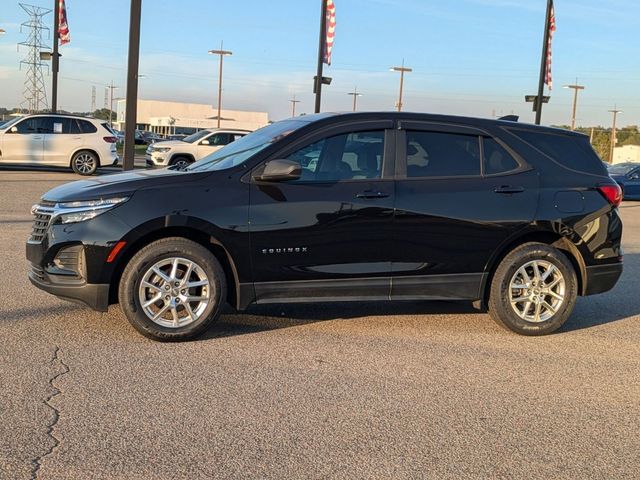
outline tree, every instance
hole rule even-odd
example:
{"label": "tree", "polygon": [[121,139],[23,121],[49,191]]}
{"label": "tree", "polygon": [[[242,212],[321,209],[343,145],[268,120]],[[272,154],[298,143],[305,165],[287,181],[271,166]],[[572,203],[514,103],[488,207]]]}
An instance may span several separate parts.
{"label": "tree", "polygon": [[109,109],[103,108],[95,110],[91,115],[95,118],[107,121],[114,121],[116,120],[116,112],[114,111],[111,112],[111,120],[109,119],[109,115],[110,113]]}

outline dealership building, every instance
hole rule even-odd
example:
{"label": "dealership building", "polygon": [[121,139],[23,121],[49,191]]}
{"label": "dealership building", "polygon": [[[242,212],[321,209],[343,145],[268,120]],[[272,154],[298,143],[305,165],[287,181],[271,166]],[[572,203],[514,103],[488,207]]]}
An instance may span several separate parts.
{"label": "dealership building", "polygon": [[[210,105],[151,100],[137,100],[137,129],[149,131],[163,135],[176,134],[189,134],[205,128],[217,128],[217,109]],[[259,112],[232,110],[221,110],[221,116],[220,127],[250,130],[255,130],[269,123],[267,112]],[[116,121],[113,126],[120,130],[124,129],[126,106],[126,99],[117,100]]]}

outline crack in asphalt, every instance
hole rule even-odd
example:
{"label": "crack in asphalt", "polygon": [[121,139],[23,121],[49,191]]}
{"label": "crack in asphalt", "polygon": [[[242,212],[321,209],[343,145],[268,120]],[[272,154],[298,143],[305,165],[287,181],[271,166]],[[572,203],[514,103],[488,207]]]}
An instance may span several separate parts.
{"label": "crack in asphalt", "polygon": [[48,364],[53,365],[57,362],[64,368],[49,379],[49,384],[53,391],[43,402],[47,406],[53,411],[53,418],[47,427],[47,433],[53,441],[53,445],[44,453],[32,461],[32,466],[31,479],[36,480],[44,458],[52,454],[56,448],[60,445],[61,440],[54,434],[54,430],[59,420],[60,411],[50,403],[53,398],[63,393],[54,383],[57,379],[66,374],[70,371],[69,366],[64,362],[60,356],[61,349],[56,345],[53,356]]}

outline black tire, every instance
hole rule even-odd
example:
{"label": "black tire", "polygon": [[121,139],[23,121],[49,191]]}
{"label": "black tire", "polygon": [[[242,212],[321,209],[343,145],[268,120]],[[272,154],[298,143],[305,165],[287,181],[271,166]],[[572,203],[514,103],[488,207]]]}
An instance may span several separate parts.
{"label": "black tire", "polygon": [[[156,241],[144,247],[134,255],[125,268],[119,286],[119,301],[128,320],[137,331],[149,338],[160,341],[182,341],[195,338],[204,333],[219,316],[226,296],[226,278],[221,265],[212,253],[200,244],[180,237],[172,237]],[[140,286],[145,276],[156,263],[172,258],[185,259],[197,265],[206,276],[208,281],[209,302],[194,322],[180,326],[166,326],[154,321],[145,312],[140,299]],[[182,315],[188,315],[187,308],[191,309],[191,303],[187,306],[183,304],[174,306]],[[149,307],[161,310],[156,304],[161,301],[161,306],[166,306],[168,302],[164,300],[168,295]],[[164,295],[160,288],[156,288],[158,295]],[[176,296],[182,287],[176,285]],[[159,322],[168,322],[164,318],[160,317]],[[174,307],[169,307],[172,315]],[[190,295],[188,288],[186,295]],[[202,291],[197,295],[203,295]]]}
{"label": "black tire", "polygon": [[94,174],[99,166],[99,158],[93,151],[83,150],[75,153],[72,158],[70,164],[73,171],[77,174],[84,176],[89,176]]}
{"label": "black tire", "polygon": [[173,166],[180,169],[185,168],[194,162],[191,158],[184,156],[176,156],[171,159],[170,166]]}
{"label": "black tire", "polygon": [[[559,250],[548,245],[540,243],[526,243],[513,250],[504,258],[495,271],[491,284],[489,303],[489,314],[498,324],[519,334],[532,336],[552,333],[563,325],[573,310],[577,296],[578,284],[575,270],[568,258]],[[545,294],[545,290],[558,277],[558,271],[564,282],[563,301],[557,305],[552,302],[559,302],[556,297]],[[550,269],[551,280],[540,283],[540,277],[536,281],[533,268],[528,262],[540,261],[542,265],[550,264],[558,270],[547,268],[542,276]],[[519,288],[511,289],[510,284],[518,272],[518,279],[524,278],[520,272],[522,267],[526,267],[525,272],[531,279],[530,288]],[[514,300],[523,299],[517,302],[514,308],[511,303],[513,293]],[[557,296],[560,287],[556,286],[554,292]],[[542,310],[549,318],[543,319]],[[546,305],[557,308],[547,310]],[[537,317],[539,321],[533,321]]]}

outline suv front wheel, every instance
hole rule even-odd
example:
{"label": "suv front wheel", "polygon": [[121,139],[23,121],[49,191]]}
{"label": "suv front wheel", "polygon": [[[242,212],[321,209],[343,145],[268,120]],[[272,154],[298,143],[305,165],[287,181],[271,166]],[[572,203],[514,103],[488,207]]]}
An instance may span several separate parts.
{"label": "suv front wheel", "polygon": [[183,238],[175,237],[158,240],[144,247],[134,255],[125,268],[119,286],[119,298],[122,309],[133,327],[144,335],[155,340],[166,341],[178,341],[192,339],[205,332],[219,316],[226,293],[226,284],[224,272],[220,264],[212,253],[200,244]]}
{"label": "suv front wheel", "polygon": [[492,280],[489,303],[489,314],[499,324],[521,335],[543,335],[553,332],[563,325],[573,310],[577,295],[577,280],[575,271],[571,263],[565,255],[557,249],[541,243],[526,243],[516,248],[505,257],[499,265]]}

